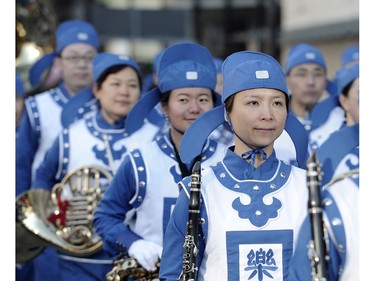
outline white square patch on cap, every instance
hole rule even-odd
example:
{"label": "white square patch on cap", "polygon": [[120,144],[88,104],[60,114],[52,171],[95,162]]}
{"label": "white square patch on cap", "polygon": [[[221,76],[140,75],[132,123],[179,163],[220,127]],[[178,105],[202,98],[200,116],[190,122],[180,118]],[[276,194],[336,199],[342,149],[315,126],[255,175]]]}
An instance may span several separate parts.
{"label": "white square patch on cap", "polygon": [[310,60],[314,60],[316,58],[316,54],[311,52],[307,52],[305,55],[305,58]]}
{"label": "white square patch on cap", "polygon": [[80,33],[77,33],[77,38],[80,40],[84,41],[88,40],[89,37],[87,33],[82,32],[78,32]]}
{"label": "white square patch on cap", "polygon": [[186,74],[186,79],[189,80],[197,80],[198,78],[198,73],[195,71],[187,71]]}
{"label": "white square patch on cap", "polygon": [[128,61],[129,60],[129,56],[124,55],[120,55],[117,57],[121,60]]}
{"label": "white square patch on cap", "polygon": [[269,79],[269,72],[266,70],[259,70],[255,72],[256,78],[257,79]]}

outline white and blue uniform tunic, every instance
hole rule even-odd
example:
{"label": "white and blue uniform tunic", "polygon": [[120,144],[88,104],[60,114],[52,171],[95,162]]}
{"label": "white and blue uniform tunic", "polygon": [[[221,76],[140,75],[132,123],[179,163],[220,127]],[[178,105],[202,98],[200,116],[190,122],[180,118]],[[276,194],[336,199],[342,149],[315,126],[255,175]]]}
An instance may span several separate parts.
{"label": "white and blue uniform tunic", "polygon": [[332,180],[354,170],[359,169],[359,123],[351,126],[346,126],[331,135],[330,138],[317,149],[317,154],[321,163],[321,169],[323,173],[321,183],[325,185]]}
{"label": "white and blue uniform tunic", "polygon": [[[28,98],[25,101],[25,108],[17,134],[16,143],[16,196],[30,189],[32,182],[35,177],[35,172],[37,168],[42,162],[46,152],[52,144],[62,127],[60,116],[62,111],[67,105],[71,97],[62,83],[57,87]],[[46,248],[41,254],[32,261],[35,266],[35,280],[49,280],[56,279],[58,270],[57,265],[58,260],[54,249]],[[48,272],[43,268],[49,268]]]}
{"label": "white and blue uniform tunic", "polygon": [[338,225],[341,217],[342,221],[341,227],[330,227],[331,233],[334,237],[335,248],[340,248],[342,252],[342,256],[341,257],[344,262],[339,273],[339,280],[344,281],[359,280],[359,240],[360,242],[359,232],[359,172],[336,182],[326,188],[327,193],[334,201],[340,211],[340,216],[336,216],[333,212],[328,212],[331,224],[332,225]]}
{"label": "white and blue uniform tunic", "polygon": [[[277,159],[274,153],[260,166],[252,172],[248,163],[229,149],[222,162],[202,170],[201,196],[202,194],[201,213],[204,223],[200,225],[199,248],[197,260],[198,268],[198,280],[264,280],[311,280],[311,270],[310,261],[307,257],[307,247],[310,235],[310,230],[308,208],[308,190],[306,182],[306,171]],[[180,183],[183,189],[177,201],[166,231],[159,276],[160,280],[176,280],[182,270],[183,245],[185,237],[189,203],[189,188],[190,176]],[[339,245],[332,243],[332,267],[337,270],[332,270],[331,276],[337,275],[343,261],[337,249],[341,249]],[[327,212],[331,213],[329,217],[338,218],[341,214],[333,203]],[[334,232],[342,234],[342,224],[332,226]]]}
{"label": "white and blue uniform tunic", "polygon": [[[328,237],[324,237],[328,243],[326,243],[327,251],[329,255],[329,261],[327,270],[329,280],[346,281],[359,280],[359,201],[359,174],[355,173],[331,184],[323,187],[322,195],[323,217]],[[312,239],[311,232],[312,228],[308,217],[300,230],[294,258],[291,268],[291,280],[307,280],[311,280],[312,268],[310,264],[311,261],[308,255],[307,246]]]}
{"label": "white and blue uniform tunic", "polygon": [[[307,213],[307,202],[308,194],[306,184],[306,171],[277,159],[274,153],[259,167],[252,172],[248,163],[229,149],[221,162],[202,171],[202,179],[201,190],[202,198],[201,213],[203,220],[198,256],[198,263],[199,267],[198,280],[288,280],[289,264],[293,255],[295,240]],[[182,269],[183,244],[188,216],[189,194],[189,177],[180,183],[183,189],[177,202],[167,229],[161,262],[160,280],[176,280]]]}
{"label": "white and blue uniform tunic", "polygon": [[[135,148],[144,143],[151,142],[158,130],[157,126],[153,131],[147,126],[142,127],[136,132],[130,135],[126,133],[124,120],[119,121],[113,125],[108,124],[99,111],[94,111],[87,114],[81,119],[71,124],[68,128],[64,128],[46,154],[45,159],[36,172],[36,178],[32,186],[34,188],[43,188],[49,190],[57,183],[61,181],[66,174],[75,169],[80,167],[97,166],[104,168],[111,173],[115,173],[125,155]],[[113,257],[108,256],[103,249],[98,252],[86,257],[78,257],[69,255],[65,253],[59,253],[60,261],[60,275],[63,280],[90,280],[104,280],[105,276],[112,268],[112,263]],[[108,186],[108,182],[100,187],[104,189]],[[113,162],[109,161],[111,158]]]}
{"label": "white and blue uniform tunic", "polygon": [[337,96],[333,96],[326,99],[316,104],[313,108],[310,114],[310,117],[312,121],[312,126],[311,130],[309,134],[309,150],[315,149],[320,146],[329,138],[331,134],[341,129],[345,124],[345,112],[341,106],[339,102],[339,98]]}
{"label": "white and blue uniform tunic", "polygon": [[62,83],[55,88],[28,98],[25,101],[25,109],[22,121],[20,125],[16,142],[16,196],[30,188],[32,182],[35,178],[35,171],[43,160],[46,152],[50,147],[58,134],[63,128],[60,117],[62,111],[69,101],[71,97]]}
{"label": "white and blue uniform tunic", "polygon": [[[179,193],[178,183],[182,178],[182,173],[169,133],[157,138],[151,143],[134,150],[125,158],[99,205],[94,217],[94,225],[98,234],[102,237],[105,249],[112,254],[116,254],[128,247],[136,240],[143,239],[162,245],[165,231],[167,224]],[[201,157],[202,165],[208,165],[219,161],[225,154],[226,146],[209,139],[204,147]]]}

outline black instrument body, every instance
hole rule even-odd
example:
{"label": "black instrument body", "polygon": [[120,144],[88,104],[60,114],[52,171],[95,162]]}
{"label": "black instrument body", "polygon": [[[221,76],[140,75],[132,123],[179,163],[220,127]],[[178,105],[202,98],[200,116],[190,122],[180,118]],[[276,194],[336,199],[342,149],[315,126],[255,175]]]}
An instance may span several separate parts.
{"label": "black instrument body", "polygon": [[201,185],[201,165],[199,160],[194,165],[192,172],[191,179],[190,193],[189,210],[189,218],[187,224],[185,239],[184,244],[184,252],[183,257],[182,270],[181,274],[179,278],[180,281],[193,281],[197,280],[197,273],[198,269],[197,264],[198,244],[198,240],[200,220],[200,209],[201,191],[200,193]]}
{"label": "black instrument body", "polygon": [[311,155],[307,163],[307,182],[309,193],[308,207],[310,218],[312,239],[308,247],[309,249],[309,257],[311,261],[312,271],[312,281],[329,281],[328,267],[327,263],[329,258],[327,248],[325,229],[323,219],[323,205],[321,195],[321,181],[322,175],[321,168],[315,149]]}

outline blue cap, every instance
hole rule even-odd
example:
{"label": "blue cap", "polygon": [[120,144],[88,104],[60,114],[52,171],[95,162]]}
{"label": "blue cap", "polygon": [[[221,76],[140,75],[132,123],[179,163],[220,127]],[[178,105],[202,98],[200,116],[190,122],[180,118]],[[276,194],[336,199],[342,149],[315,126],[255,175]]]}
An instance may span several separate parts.
{"label": "blue cap", "polygon": [[120,65],[129,66],[133,68],[137,73],[140,77],[141,76],[141,72],[139,67],[135,60],[129,56],[125,55],[120,55],[108,53],[99,53],[94,57],[93,62],[93,71],[94,81],[97,81],[104,72],[109,68],[116,65]]}
{"label": "blue cap", "polygon": [[345,87],[355,80],[359,77],[359,64],[357,63],[354,64],[348,67],[344,67],[338,71],[337,76],[336,74],[337,79],[337,83],[338,93],[341,94]]}
{"label": "blue cap", "polygon": [[160,61],[163,51],[161,51],[155,55],[153,61],[152,67],[153,69],[153,73],[157,73],[158,71],[158,69]]}
{"label": "blue cap", "polygon": [[29,81],[32,87],[35,87],[40,84],[44,73],[52,67],[54,60],[56,56],[54,52],[50,52],[45,54],[41,57],[30,67],[29,72]]}
{"label": "blue cap", "polygon": [[98,50],[99,48],[99,37],[97,32],[93,25],[85,21],[79,20],[70,20],[63,22],[57,27],[56,36],[56,53],[60,54],[65,47],[71,44],[78,43],[85,43],[91,45]]}
{"label": "blue cap", "polygon": [[[243,90],[259,88],[265,88],[276,89],[288,95],[288,90],[283,71],[279,63],[272,57],[266,54],[252,51],[241,51],[228,56],[223,63],[223,78],[224,82],[222,98],[223,104],[227,98]],[[226,122],[225,118],[226,112],[224,105],[221,105],[203,114],[189,126],[182,139],[180,147],[180,155],[182,162],[189,163],[200,154],[207,139],[212,132],[219,126]],[[294,148],[289,148],[296,153],[296,160],[299,167],[303,167],[307,158],[308,148],[308,136],[302,124],[292,115],[288,114],[286,124],[284,129],[293,141]]]}
{"label": "blue cap", "polygon": [[164,93],[177,88],[198,87],[208,88],[214,91],[216,84],[216,68],[211,55],[207,48],[195,43],[178,43],[171,46],[164,50],[159,64],[158,79],[158,86],[161,92]]}
{"label": "blue cap", "polygon": [[16,72],[16,96],[19,96],[24,97],[25,95],[24,83],[21,76],[17,70]]}
{"label": "blue cap", "polygon": [[157,73],[158,77],[158,86],[146,94],[137,102],[128,115],[126,125],[126,129],[130,134],[140,128],[147,116],[160,100],[163,94],[172,90],[180,88],[195,87],[199,87],[211,89],[215,93],[217,102],[215,105],[220,104],[220,94],[215,92],[216,82],[216,69],[211,55],[207,48],[199,44],[187,42],[189,43],[177,43],[166,48],[162,53],[159,64],[159,68]]}
{"label": "blue cap", "polygon": [[224,61],[220,58],[214,57],[214,61],[217,73],[222,73],[222,66]]}
{"label": "blue cap", "polygon": [[224,82],[223,86],[222,101],[224,103],[226,99],[240,91],[257,88],[267,88],[280,90],[289,96],[288,88],[286,82],[284,74],[280,65],[273,57],[263,53],[250,51],[241,51],[231,55],[223,62],[223,78]]}
{"label": "blue cap", "polygon": [[298,65],[306,63],[312,63],[317,64],[324,68],[326,71],[326,65],[324,57],[320,50],[311,45],[305,43],[301,43],[292,47],[289,51],[287,57],[285,69],[285,74],[288,74],[292,68]]}
{"label": "blue cap", "polygon": [[342,53],[341,58],[341,65],[344,66],[349,63],[352,62],[359,62],[359,47],[357,46],[347,47]]}

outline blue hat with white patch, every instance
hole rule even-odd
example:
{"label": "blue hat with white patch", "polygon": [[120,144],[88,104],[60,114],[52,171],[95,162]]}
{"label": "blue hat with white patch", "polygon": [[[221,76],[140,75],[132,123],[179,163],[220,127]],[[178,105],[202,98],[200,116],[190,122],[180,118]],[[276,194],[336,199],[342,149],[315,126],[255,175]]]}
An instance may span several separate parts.
{"label": "blue hat with white patch", "polygon": [[121,65],[128,66],[132,68],[136,71],[139,76],[141,76],[141,71],[138,64],[136,62],[133,58],[127,55],[120,55],[109,53],[107,53],[103,52],[105,53],[100,53],[95,56],[93,60],[93,71],[94,81],[97,81],[104,72],[111,67],[117,65]]}
{"label": "blue hat with white patch", "polygon": [[163,52],[159,65],[158,78],[158,86],[161,92],[164,93],[177,88],[198,87],[208,88],[214,91],[216,84],[216,68],[211,55],[207,48],[195,43],[180,43],[178,44],[172,45]]}
{"label": "blue hat with white patch", "polygon": [[322,68],[326,70],[326,63],[323,55],[321,51],[315,47],[311,45],[305,43],[301,43],[292,47],[289,51],[287,57],[285,68],[285,74],[287,75],[293,67],[294,67],[301,64],[310,63],[317,64],[321,66]]}
{"label": "blue hat with white patch", "polygon": [[[180,154],[181,160],[185,163],[190,163],[194,158],[200,154],[207,139],[212,132],[219,126],[226,122],[225,118],[226,112],[224,105],[225,101],[231,96],[241,91],[249,89],[264,88],[275,89],[284,93],[288,97],[288,90],[283,71],[279,63],[272,57],[264,53],[249,51],[240,51],[229,56],[224,60],[223,67],[223,77],[224,83],[223,87],[222,100],[223,105],[217,107],[203,114],[189,126],[182,139],[180,150]],[[285,130],[292,140],[294,153],[298,166],[302,167],[307,159],[308,147],[308,136],[301,123],[292,115],[288,115],[286,123]]]}
{"label": "blue hat with white patch", "polygon": [[63,22],[57,27],[56,36],[56,53],[60,54],[65,47],[71,44],[80,43],[85,43],[91,45],[98,50],[100,45],[99,42],[99,37],[97,32],[94,26],[86,21],[80,20],[68,20]]}
{"label": "blue hat with white patch", "polygon": [[223,62],[223,79],[224,81],[222,97],[222,102],[225,103],[226,99],[240,91],[257,88],[267,88],[279,90],[283,92],[289,97],[289,93],[284,74],[280,65],[274,58],[264,53],[248,51],[242,51],[231,55]]}
{"label": "blue hat with white patch", "polygon": [[126,129],[130,134],[140,128],[147,116],[160,100],[163,94],[175,89],[193,87],[199,87],[211,89],[215,93],[217,102],[215,105],[220,104],[220,94],[215,92],[216,80],[216,70],[212,56],[206,47],[199,44],[187,42],[189,43],[179,43],[169,46],[163,51],[160,59],[157,73],[158,77],[158,86],[147,93],[141,98],[128,114],[126,125]]}

